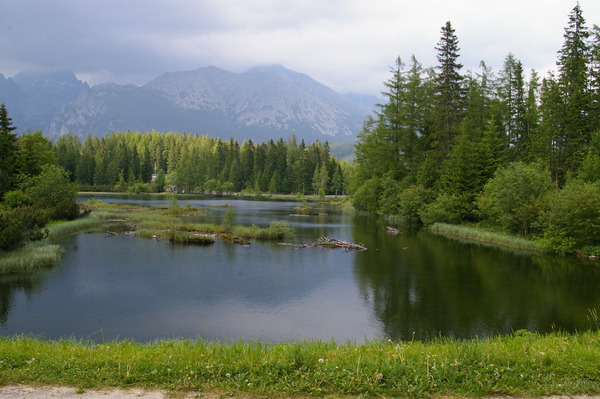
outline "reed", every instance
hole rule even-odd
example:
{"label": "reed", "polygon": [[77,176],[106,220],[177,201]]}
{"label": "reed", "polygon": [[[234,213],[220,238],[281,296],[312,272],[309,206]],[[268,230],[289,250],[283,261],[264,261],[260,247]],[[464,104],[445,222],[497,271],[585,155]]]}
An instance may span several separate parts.
{"label": "reed", "polygon": [[430,227],[430,230],[439,233],[456,237],[462,239],[505,246],[518,249],[528,250],[543,251],[543,249],[540,244],[532,240],[523,237],[484,230],[473,226],[455,225],[440,223],[436,223]]}
{"label": "reed", "polygon": [[510,336],[471,340],[437,339],[427,342],[396,342],[377,340],[362,344],[315,341],[272,343],[245,341],[224,343],[201,341],[160,341],[144,344],[127,341],[96,344],[71,340],[61,341],[46,341],[23,337],[0,338],[0,385],[13,383],[24,384],[67,385],[81,388],[114,387],[160,388],[174,393],[190,391],[228,395],[274,397],[349,397],[488,397],[492,396],[537,397],[548,395],[575,395],[596,394],[600,393],[600,352],[598,332],[541,335],[523,332],[518,332]]}
{"label": "reed", "polygon": [[89,229],[97,228],[103,225],[106,221],[106,219],[100,215],[93,214],[89,216],[70,221],[65,221],[57,223],[53,223],[46,226],[49,232],[49,237],[55,237],[59,236]]}
{"label": "reed", "polygon": [[24,247],[14,251],[0,253],[0,274],[17,273],[27,273],[50,267],[59,263],[61,258],[62,250],[61,246],[42,243],[30,243]]}

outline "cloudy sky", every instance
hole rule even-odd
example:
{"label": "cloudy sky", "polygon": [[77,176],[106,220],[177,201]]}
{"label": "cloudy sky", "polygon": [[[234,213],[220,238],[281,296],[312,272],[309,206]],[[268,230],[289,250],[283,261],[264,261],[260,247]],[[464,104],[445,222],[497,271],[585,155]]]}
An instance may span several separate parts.
{"label": "cloudy sky", "polygon": [[[22,70],[69,70],[75,72],[78,78],[92,84],[107,82],[145,84],[164,72],[190,70],[211,65],[235,72],[243,72],[252,66],[276,64],[304,73],[341,92],[379,93],[397,56],[408,61],[413,53],[424,66],[434,66],[441,26],[450,20],[460,41],[460,60],[468,70],[476,68],[481,60],[498,70],[509,51],[522,61],[526,69],[534,68],[543,74],[554,68],[558,51],[562,45],[564,29],[577,0],[508,0],[498,1],[476,0],[113,0],[2,0],[0,7],[0,72],[9,77]],[[600,0],[578,0],[588,25],[600,24]]]}

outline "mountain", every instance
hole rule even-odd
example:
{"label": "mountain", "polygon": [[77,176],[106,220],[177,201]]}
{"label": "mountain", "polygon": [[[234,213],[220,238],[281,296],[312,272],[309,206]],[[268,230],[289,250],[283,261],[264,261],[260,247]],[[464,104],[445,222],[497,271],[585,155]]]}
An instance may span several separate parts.
{"label": "mountain", "polygon": [[10,115],[14,115],[13,124],[18,127],[20,131],[27,131],[42,130],[47,134],[49,121],[61,110],[64,105],[76,100],[80,93],[89,89],[87,84],[78,80],[72,72],[56,72],[50,73],[22,72],[5,81],[10,88],[6,93],[0,83],[0,96],[8,99],[0,98],[0,102],[5,102]]}
{"label": "mountain", "polygon": [[70,72],[46,74],[34,73],[20,73],[9,79],[0,74],[0,102],[5,102],[14,124],[20,131],[41,129],[48,137],[55,138],[70,131],[83,137],[89,133],[99,135],[116,131],[172,131],[205,134],[226,138],[265,140],[295,135],[306,140],[352,141],[359,131],[363,121],[373,109],[371,103],[344,96],[304,75],[277,65],[252,68],[244,73],[234,73],[214,67],[201,68],[197,70],[165,73],[143,86],[104,84],[91,87],[80,81]]}

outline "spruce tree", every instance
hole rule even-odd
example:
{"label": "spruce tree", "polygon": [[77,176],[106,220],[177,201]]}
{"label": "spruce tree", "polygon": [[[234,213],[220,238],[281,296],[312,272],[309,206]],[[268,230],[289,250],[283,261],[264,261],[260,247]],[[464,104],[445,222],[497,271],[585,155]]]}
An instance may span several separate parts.
{"label": "spruce tree", "polygon": [[438,52],[437,59],[439,63],[437,67],[438,72],[435,79],[435,113],[436,117],[435,130],[435,144],[438,148],[439,154],[446,158],[450,151],[453,139],[458,133],[459,129],[459,125],[463,117],[465,105],[465,99],[463,85],[463,77],[460,72],[463,65],[458,62],[459,54],[458,39],[449,20],[441,29],[441,37],[436,49]]}
{"label": "spruce tree", "polygon": [[18,159],[18,147],[17,136],[12,132],[17,128],[12,125],[12,119],[8,115],[5,104],[0,104],[0,201],[4,194],[12,188],[14,181],[14,177],[17,172],[16,168]]}
{"label": "spruce tree", "polygon": [[590,119],[592,132],[600,132],[600,28],[598,25],[594,25],[591,34],[591,47],[590,70]]}
{"label": "spruce tree", "polygon": [[503,106],[503,111],[502,120],[504,125],[509,147],[510,158],[513,162],[519,160],[524,150],[525,145],[523,141],[526,134],[526,126],[525,115],[526,111],[525,96],[525,87],[522,63],[515,58],[513,54],[510,54],[506,57],[500,79],[499,96]]}
{"label": "spruce tree", "polygon": [[569,16],[569,22],[564,35],[565,40],[562,48],[559,52],[558,66],[559,70],[559,77],[558,81],[563,111],[560,135],[557,150],[561,155],[559,160],[557,174],[560,184],[564,183],[566,172],[577,169],[586,151],[591,139],[591,127],[589,115],[590,111],[589,73],[590,49],[587,40],[589,36],[589,31],[586,27],[580,6],[578,3]]}

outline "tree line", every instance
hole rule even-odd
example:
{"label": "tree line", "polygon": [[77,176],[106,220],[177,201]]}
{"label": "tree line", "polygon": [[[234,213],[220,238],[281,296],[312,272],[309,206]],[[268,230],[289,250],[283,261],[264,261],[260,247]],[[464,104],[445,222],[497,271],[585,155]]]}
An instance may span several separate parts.
{"label": "tree line", "polygon": [[352,183],[353,203],[357,209],[382,214],[393,214],[428,224],[438,222],[461,223],[477,223],[543,239],[551,248],[567,251],[600,243],[600,27],[588,28],[579,4],[568,16],[563,45],[558,54],[557,71],[543,78],[534,70],[527,74],[522,63],[512,54],[508,54],[501,69],[495,72],[482,61],[478,69],[462,72],[458,36],[449,21],[441,29],[441,37],[436,47],[438,64],[434,67],[424,68],[413,55],[407,64],[398,57],[385,84],[386,103],[379,105],[379,111],[364,123],[356,148],[356,175]]}
{"label": "tree line", "polygon": [[54,145],[54,152],[58,163],[70,173],[71,178],[85,190],[148,192],[161,192],[167,189],[180,193],[203,193],[244,192],[283,194],[292,193],[325,195],[330,194],[342,194],[345,188],[349,165],[331,156],[329,144],[318,141],[307,145],[303,139],[299,144],[295,136],[288,139],[271,140],[257,145],[251,140],[245,141],[240,145],[235,139],[227,140],[205,136],[176,133],[163,134],[153,131],[148,133],[132,132],[119,132],[102,137],[88,136],[81,142],[77,136],[70,134],[61,136]]}

